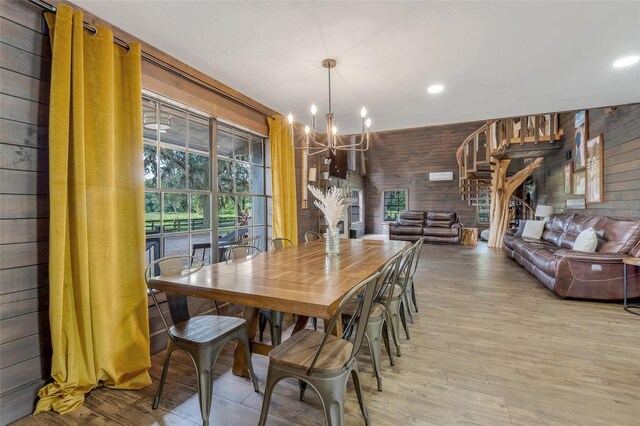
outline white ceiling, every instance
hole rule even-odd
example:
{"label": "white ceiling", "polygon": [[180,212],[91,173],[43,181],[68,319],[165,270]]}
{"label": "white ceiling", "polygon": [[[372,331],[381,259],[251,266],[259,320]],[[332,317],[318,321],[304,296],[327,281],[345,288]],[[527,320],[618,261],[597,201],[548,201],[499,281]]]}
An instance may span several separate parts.
{"label": "white ceiling", "polygon": [[[320,64],[324,58],[335,58],[339,64],[332,74],[332,96],[333,108],[340,132],[359,131],[359,109],[365,104],[371,115],[374,130],[386,130],[636,102],[640,102],[640,64],[624,69],[612,69],[613,60],[623,56],[640,53],[640,2],[446,2],[356,1],[352,2],[135,1],[76,0],[75,4],[284,115],[292,111],[298,121],[305,122],[312,101],[318,105],[320,115],[327,111],[327,74]],[[425,88],[434,83],[444,84],[445,92],[428,96]]]}

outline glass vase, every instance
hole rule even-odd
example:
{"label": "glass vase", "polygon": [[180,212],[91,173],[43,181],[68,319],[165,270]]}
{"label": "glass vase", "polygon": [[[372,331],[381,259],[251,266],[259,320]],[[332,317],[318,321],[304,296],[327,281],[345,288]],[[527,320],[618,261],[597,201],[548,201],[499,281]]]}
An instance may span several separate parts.
{"label": "glass vase", "polygon": [[336,227],[329,226],[326,231],[325,235],[326,243],[326,253],[330,255],[338,255],[340,252],[340,238],[339,229]]}

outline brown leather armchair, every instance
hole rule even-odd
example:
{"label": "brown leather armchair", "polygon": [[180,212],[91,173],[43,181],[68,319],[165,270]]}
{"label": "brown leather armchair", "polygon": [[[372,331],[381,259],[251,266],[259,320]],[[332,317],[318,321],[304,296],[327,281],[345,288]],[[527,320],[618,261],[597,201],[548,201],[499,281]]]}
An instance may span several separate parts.
{"label": "brown leather armchair", "polygon": [[[603,216],[588,216],[577,214],[558,214],[550,216],[540,240],[525,239],[508,232],[504,237],[504,251],[513,258],[551,290],[560,297],[606,300],[619,300],[623,298],[623,258],[628,257],[640,257],[640,220],[628,218],[615,218]],[[598,238],[598,245],[595,253],[586,253],[572,250],[573,244],[579,233],[588,228],[594,228]],[[627,271],[628,283],[628,297],[640,297],[640,268],[630,266]]]}
{"label": "brown leather armchair", "polygon": [[389,240],[395,240],[416,241],[425,236],[425,242],[459,244],[461,240],[461,232],[462,226],[458,221],[458,216],[456,212],[433,212],[409,210],[400,213],[397,221],[389,223]]}

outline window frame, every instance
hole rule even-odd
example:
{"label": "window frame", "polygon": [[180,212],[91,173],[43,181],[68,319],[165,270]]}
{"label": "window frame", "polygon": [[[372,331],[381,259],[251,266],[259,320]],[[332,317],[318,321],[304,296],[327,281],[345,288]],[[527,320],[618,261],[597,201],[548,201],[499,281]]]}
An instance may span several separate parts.
{"label": "window frame", "polygon": [[382,217],[382,223],[394,223],[397,219],[397,216],[395,220],[385,220],[386,215],[385,194],[388,192],[396,192],[405,191],[405,204],[404,209],[399,210],[399,212],[403,210],[409,210],[409,192],[408,188],[389,188],[383,190],[381,195]]}
{"label": "window frame", "polygon": [[[248,192],[237,193],[235,185],[235,155],[233,155],[234,173],[232,188],[237,213],[237,196],[250,197],[252,205],[252,216],[256,197],[262,197],[264,201],[260,207],[263,211],[264,219],[263,223],[258,225],[239,225],[236,218],[233,228],[245,227],[250,228],[250,235],[254,235],[254,228],[261,228],[263,234],[260,246],[267,248],[271,213],[267,203],[269,186],[266,181],[268,140],[266,136],[226,121],[219,120],[206,113],[148,91],[142,90],[143,106],[148,101],[153,102],[156,118],[159,122],[163,106],[184,113],[185,126],[184,130],[184,146],[167,141],[162,141],[161,132],[155,128],[155,137],[152,141],[151,134],[143,135],[142,147],[151,146],[155,151],[155,186],[146,187],[146,176],[144,177],[145,209],[145,239],[147,243],[147,258],[166,256],[165,240],[181,236],[187,239],[187,250],[184,254],[191,254],[192,243],[202,242],[205,233],[212,247],[210,257],[212,262],[219,261],[218,239],[219,227],[219,216],[218,205],[219,195],[228,193],[218,191],[218,160],[228,158],[218,156],[218,133],[221,127],[234,133],[238,132],[248,139],[248,161],[236,160],[249,165]],[[183,188],[173,188],[163,187],[161,157],[163,148],[184,152],[184,172],[186,181]],[[165,214],[165,194],[185,194],[187,198],[187,222],[186,229],[165,231]],[[208,185],[206,189],[192,189],[190,177],[191,154],[208,156]],[[208,209],[209,217],[202,220],[203,224],[209,223],[206,229],[193,229],[192,206],[194,195],[203,195],[208,197],[209,204]],[[202,125],[207,122],[208,130],[208,151],[203,150],[203,145],[191,140],[189,133],[191,128],[189,117],[195,117],[195,122]],[[148,224],[147,217],[147,194],[154,194],[158,201],[159,226],[156,233],[155,227]],[[263,183],[261,193],[254,193],[251,184],[255,167],[260,167]],[[251,154],[257,145],[262,146],[262,164],[253,162],[254,158]],[[143,161],[146,152],[143,147]]]}

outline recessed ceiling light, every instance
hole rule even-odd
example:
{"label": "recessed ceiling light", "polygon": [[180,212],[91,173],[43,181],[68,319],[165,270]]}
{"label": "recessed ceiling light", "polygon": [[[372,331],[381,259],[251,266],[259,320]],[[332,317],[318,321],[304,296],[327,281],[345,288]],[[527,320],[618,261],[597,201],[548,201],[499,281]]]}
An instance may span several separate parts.
{"label": "recessed ceiling light", "polygon": [[436,84],[428,87],[427,91],[431,94],[436,94],[441,92],[444,90],[444,86],[440,84]]}
{"label": "recessed ceiling light", "polygon": [[617,60],[613,63],[613,67],[618,68],[626,67],[635,64],[640,60],[640,56],[636,55],[632,55],[630,56],[624,57]]}

